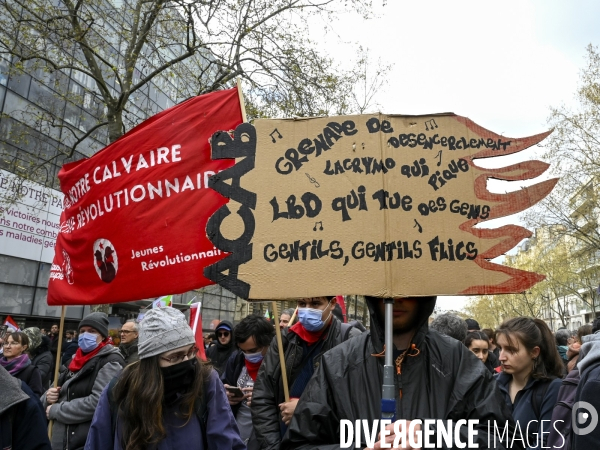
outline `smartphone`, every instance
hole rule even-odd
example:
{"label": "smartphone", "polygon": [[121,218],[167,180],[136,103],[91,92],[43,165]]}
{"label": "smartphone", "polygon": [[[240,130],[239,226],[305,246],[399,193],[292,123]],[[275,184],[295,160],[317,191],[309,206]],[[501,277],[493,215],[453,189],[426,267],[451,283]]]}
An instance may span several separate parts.
{"label": "smartphone", "polygon": [[234,397],[243,397],[244,395],[243,391],[238,387],[228,386],[230,387],[226,387],[227,391],[232,392],[230,393],[234,394]]}

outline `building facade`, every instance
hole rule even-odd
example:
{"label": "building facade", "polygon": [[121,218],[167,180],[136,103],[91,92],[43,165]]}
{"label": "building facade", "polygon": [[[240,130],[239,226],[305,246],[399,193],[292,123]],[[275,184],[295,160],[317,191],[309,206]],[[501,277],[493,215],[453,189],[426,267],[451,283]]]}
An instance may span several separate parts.
{"label": "building facade", "polygon": [[[66,154],[75,141],[91,130],[106,113],[95,80],[80,71],[69,69],[51,71],[40,67],[33,61],[21,62],[0,55],[0,318],[10,315],[21,326],[38,326],[48,329],[60,316],[61,308],[48,306],[46,300],[54,243],[58,232],[62,201],[57,175],[63,164],[91,156],[109,143],[107,127],[100,127],[81,142],[69,158]],[[195,95],[183,78],[175,77],[167,71],[153,79],[132,95],[123,119],[128,129],[155,114]],[[212,320],[233,320],[237,298],[218,286],[174,296],[174,306],[184,310],[192,299],[204,300],[203,323],[209,330]],[[103,21],[105,52],[109,60],[117,63],[126,45],[125,38],[118,30],[130,19],[124,11],[125,1],[107,0],[103,3],[90,3],[89,8],[106,7],[102,17],[112,18]],[[154,299],[145,299],[129,303],[111,305],[111,328],[118,328],[120,323],[137,316]],[[74,328],[91,309],[87,306],[68,306],[66,310],[66,329]],[[134,83],[155,66],[155,61],[142,57],[133,74]],[[188,60],[178,73],[193,73],[206,56],[200,54]],[[112,92],[118,92],[119,86],[114,77],[106,80]],[[167,52],[171,58],[178,49],[170,47],[154,53]],[[64,51],[75,56],[78,49],[65,45]],[[27,173],[27,181],[18,175]],[[150,54],[145,47],[142,54]]]}

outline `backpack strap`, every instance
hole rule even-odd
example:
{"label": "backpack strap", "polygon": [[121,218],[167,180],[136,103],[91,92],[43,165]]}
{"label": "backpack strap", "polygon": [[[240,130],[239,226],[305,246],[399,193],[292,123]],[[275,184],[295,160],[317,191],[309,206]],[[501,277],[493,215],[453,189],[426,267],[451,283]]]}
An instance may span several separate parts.
{"label": "backpack strap", "polygon": [[350,323],[341,323],[341,330],[342,338],[342,342],[344,342],[347,340],[348,340],[350,332],[353,327],[354,326]]}

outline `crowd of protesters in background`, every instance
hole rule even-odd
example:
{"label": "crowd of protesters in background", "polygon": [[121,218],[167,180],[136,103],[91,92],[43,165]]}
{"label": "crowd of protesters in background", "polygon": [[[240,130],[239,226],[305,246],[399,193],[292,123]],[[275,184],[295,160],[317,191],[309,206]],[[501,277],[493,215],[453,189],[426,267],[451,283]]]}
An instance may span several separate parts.
{"label": "crowd of protesters in background", "polygon": [[[222,320],[212,332],[199,337],[208,360],[198,359],[195,337],[183,313],[170,307],[151,309],[140,322],[130,319],[121,326],[119,346],[112,345],[106,313],[90,313],[76,327],[65,332],[60,355],[58,351],[59,327],[53,324],[48,334],[34,327],[2,333],[0,361],[0,448],[29,449],[193,449],[339,449],[341,419],[374,421],[381,417],[384,303],[380,298],[366,297],[371,320],[367,331],[360,321],[347,322],[335,297],[298,299],[296,309],[284,310],[274,321],[253,313],[236,324]],[[507,426],[508,434],[521,432],[523,448],[600,449],[600,427],[582,434],[583,423],[575,423],[574,408],[581,402],[600,412],[600,318],[571,332],[564,327],[553,333],[542,319],[519,317],[504,321],[497,329],[481,329],[477,320],[443,313],[430,320],[437,298],[395,299],[393,310],[393,357],[397,383],[396,417],[408,420],[399,431],[408,434],[412,420],[422,418],[459,420],[479,417],[476,442],[486,449],[492,421]],[[284,397],[282,369],[275,327],[280,328],[290,401]],[[367,447],[363,429],[356,437],[362,449]],[[52,383],[57,357],[60,368],[55,388]],[[392,425],[384,442],[392,443],[395,437]],[[512,448],[501,441],[492,448]],[[542,427],[545,420],[558,425]]]}

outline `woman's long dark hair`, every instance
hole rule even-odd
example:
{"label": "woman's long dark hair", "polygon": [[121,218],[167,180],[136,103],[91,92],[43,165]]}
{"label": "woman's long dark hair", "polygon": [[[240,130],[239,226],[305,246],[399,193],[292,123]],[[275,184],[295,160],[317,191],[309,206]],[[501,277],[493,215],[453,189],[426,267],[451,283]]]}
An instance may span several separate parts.
{"label": "woman's long dark hair", "polygon": [[[118,409],[118,415],[122,428],[121,444],[124,449],[131,450],[143,450],[165,438],[166,434],[163,422],[163,409],[164,383],[159,364],[159,355],[140,360],[126,367],[123,371],[113,390],[113,397]],[[187,391],[183,394],[179,407],[179,411],[187,423],[195,413],[195,408],[204,393],[203,385],[210,375],[211,366],[198,359],[195,368],[195,379]]]}
{"label": "woman's long dark hair", "polygon": [[538,379],[549,380],[563,376],[564,365],[557,350],[555,340],[553,335],[547,324],[543,320],[524,317],[519,317],[505,321],[498,329],[495,336],[497,343],[497,338],[501,335],[505,337],[511,346],[516,347],[514,340],[516,338],[531,352],[536,346],[540,348],[540,352],[534,363],[531,377]]}

